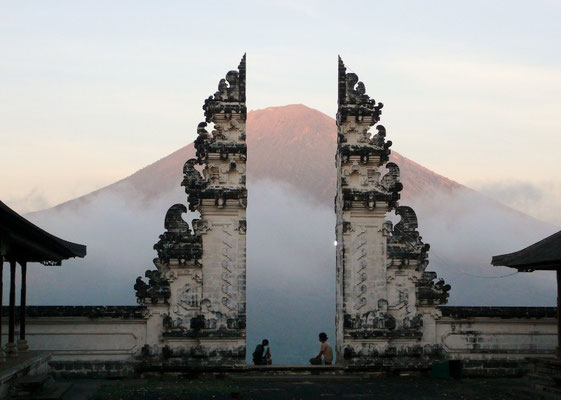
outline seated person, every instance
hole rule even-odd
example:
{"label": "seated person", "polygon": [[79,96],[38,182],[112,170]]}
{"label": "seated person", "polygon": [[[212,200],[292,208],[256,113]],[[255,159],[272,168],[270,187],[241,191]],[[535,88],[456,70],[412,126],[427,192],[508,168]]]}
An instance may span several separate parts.
{"label": "seated person", "polygon": [[265,338],[262,342],[263,350],[263,358],[265,362],[266,365],[271,365],[272,363],[271,351],[270,350],[269,341],[266,339]]}
{"label": "seated person", "polygon": [[321,342],[320,353],[315,357],[310,359],[310,363],[313,365],[322,365],[322,356],[325,365],[331,365],[333,360],[333,353],[331,347],[327,341],[328,337],[324,332],[319,334],[319,341]]}
{"label": "seated person", "polygon": [[255,350],[253,353],[253,361],[254,365],[268,365],[272,364],[271,354],[268,340],[264,339],[261,344],[257,345]]}

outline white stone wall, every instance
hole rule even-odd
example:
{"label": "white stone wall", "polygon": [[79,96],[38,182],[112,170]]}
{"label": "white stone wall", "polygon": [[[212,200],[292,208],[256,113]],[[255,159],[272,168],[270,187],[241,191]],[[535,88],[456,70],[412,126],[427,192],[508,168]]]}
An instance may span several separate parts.
{"label": "white stone wall", "polygon": [[458,319],[447,317],[436,320],[436,339],[442,345],[443,349],[450,358],[457,359],[489,360],[496,359],[521,359],[531,356],[553,355],[557,344],[557,321],[553,318],[544,318],[540,319],[530,318],[526,319],[522,318],[511,319],[497,318],[482,318]]}
{"label": "white stone wall", "polygon": [[[531,356],[553,355],[557,344],[557,323],[555,318],[488,318],[484,317],[463,319],[448,317],[440,317],[433,326],[425,326],[425,335],[430,336],[432,331],[436,343],[441,345],[447,356],[453,359],[474,360],[490,360],[521,359]],[[91,361],[127,361],[140,354],[140,350],[146,343],[147,321],[142,319],[97,318],[73,317],[38,317],[27,319],[27,339],[32,350],[52,351],[54,361],[93,360]],[[202,339],[204,346],[236,348],[239,344],[237,339],[227,340]],[[196,346],[201,340],[176,338],[168,341],[173,346]],[[2,329],[2,344],[7,343],[7,322],[4,317]],[[371,339],[358,341],[374,347],[383,343],[380,340]]]}
{"label": "white stone wall", "polygon": [[[130,360],[134,355],[139,355],[142,347],[146,342],[147,323],[144,319],[93,318],[79,317],[39,317],[26,319],[26,338],[31,350],[51,351],[54,361],[62,360],[69,361],[74,360],[111,361]],[[7,343],[7,320],[2,318],[2,344]],[[16,328],[16,339],[19,333]]]}

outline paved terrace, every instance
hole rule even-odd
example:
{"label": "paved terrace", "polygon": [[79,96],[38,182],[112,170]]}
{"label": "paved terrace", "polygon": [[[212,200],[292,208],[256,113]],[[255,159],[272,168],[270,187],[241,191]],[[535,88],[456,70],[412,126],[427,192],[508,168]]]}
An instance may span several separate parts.
{"label": "paved terrace", "polygon": [[80,399],[111,400],[115,399],[132,400],[164,399],[168,400],[183,399],[195,400],[202,399],[266,399],[270,400],[303,399],[438,399],[511,399],[524,398],[527,385],[524,379],[470,379],[460,380],[407,376],[382,377],[370,376],[357,377],[320,375],[312,376],[243,376],[227,377],[218,375],[213,377],[199,378],[180,376],[154,377],[141,380],[74,380],[72,388],[63,399],[82,400]]}

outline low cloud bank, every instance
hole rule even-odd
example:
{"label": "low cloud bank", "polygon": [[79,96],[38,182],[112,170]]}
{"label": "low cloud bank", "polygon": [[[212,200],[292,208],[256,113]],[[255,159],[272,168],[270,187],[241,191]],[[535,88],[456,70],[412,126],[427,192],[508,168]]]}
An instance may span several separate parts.
{"label": "low cloud bank", "polygon": [[34,188],[26,194],[22,196],[14,197],[9,197],[2,200],[11,208],[22,214],[36,211],[45,209],[51,206],[51,204],[43,192],[36,188]]}
{"label": "low cloud bank", "polygon": [[534,183],[518,181],[496,181],[492,182],[484,182],[474,183],[473,187],[484,194],[497,200],[513,208],[561,228],[561,182],[551,181],[543,181],[538,183]]}
{"label": "low cloud bank", "polygon": [[[258,181],[249,183],[247,255],[248,360],[256,344],[263,338],[270,339],[274,363],[304,363],[318,351],[317,333],[325,330],[334,345],[335,280],[334,216],[332,204],[318,204],[317,200],[291,186],[270,181]],[[152,247],[162,232],[165,213],[172,204],[185,201],[186,194],[179,187],[150,202],[138,199],[133,190],[115,195],[103,193],[74,208],[53,209],[30,215],[31,220],[60,237],[88,245],[88,255],[85,259],[69,260],[60,267],[29,266],[28,303],[48,305],[135,305],[133,286],[136,277],[153,268],[152,261],[156,254]],[[551,273],[518,274],[502,278],[490,278],[512,273],[512,269],[490,267],[491,256],[520,249],[555,232],[556,228],[494,203],[474,192],[462,191],[455,195],[436,193],[400,203],[414,207],[419,219],[419,230],[425,242],[431,244],[429,269],[434,270],[452,286],[450,305],[555,305],[555,285]],[[185,215],[189,222],[196,215]]]}
{"label": "low cloud bank", "polygon": [[556,304],[556,291],[554,275],[550,272],[519,273],[512,275],[516,270],[504,267],[494,267],[490,265],[492,256],[516,251],[526,247],[556,232],[557,228],[493,202],[473,191],[462,191],[455,194],[435,193],[430,196],[419,196],[409,203],[416,211],[419,219],[419,231],[425,242],[431,245],[429,253],[429,269],[437,271],[439,275],[452,285],[449,302],[450,305],[542,306]]}

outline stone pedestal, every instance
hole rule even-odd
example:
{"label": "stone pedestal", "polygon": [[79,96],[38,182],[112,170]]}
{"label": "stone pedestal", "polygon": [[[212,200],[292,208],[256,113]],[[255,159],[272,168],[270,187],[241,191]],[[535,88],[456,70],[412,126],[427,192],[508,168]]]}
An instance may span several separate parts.
{"label": "stone pedestal", "polygon": [[18,350],[17,345],[13,342],[9,342],[8,344],[7,342],[5,349],[6,355],[9,357],[16,356],[18,352]]}
{"label": "stone pedestal", "polygon": [[28,350],[29,348],[27,341],[25,340],[20,339],[17,344],[17,348],[19,352],[24,352]]}

